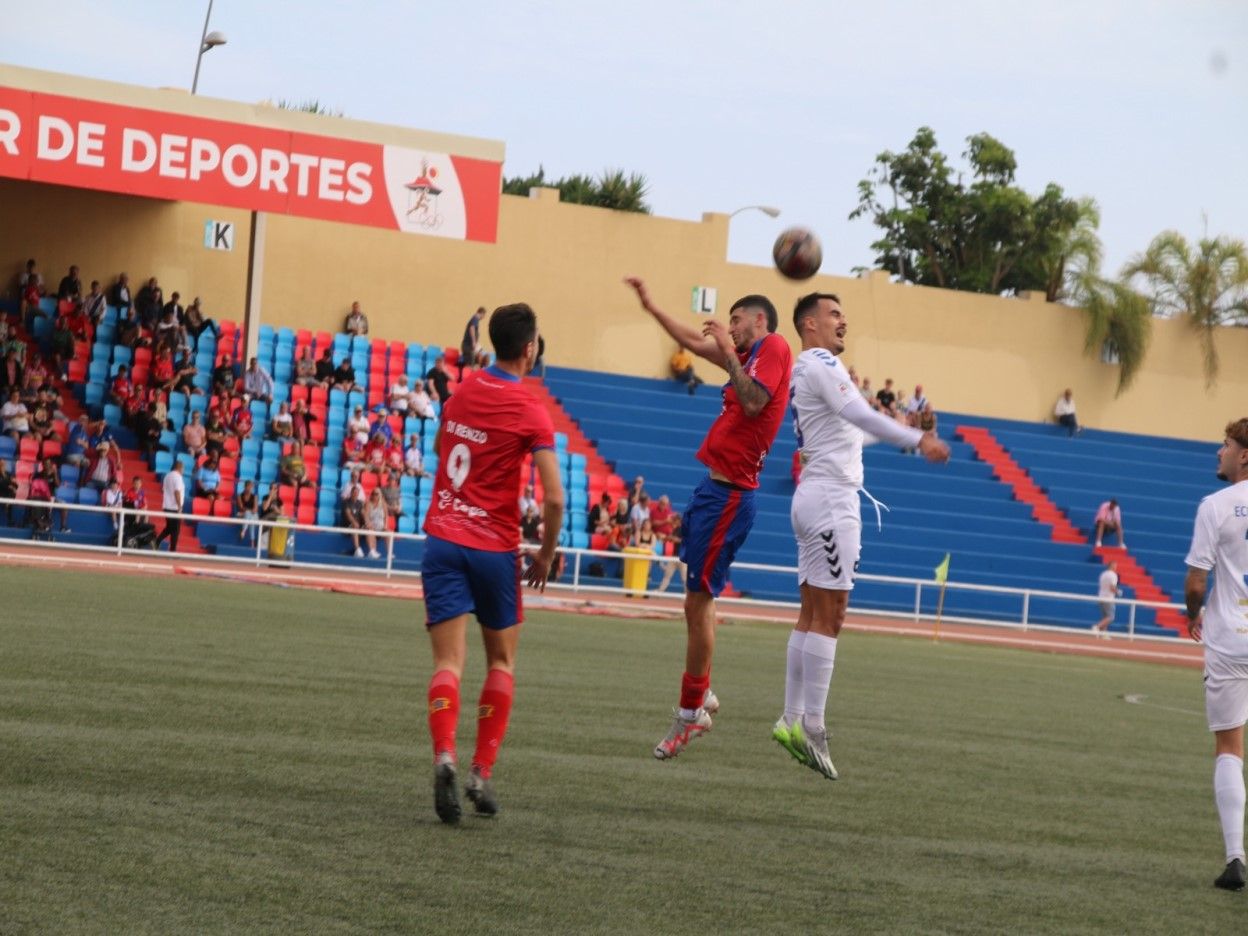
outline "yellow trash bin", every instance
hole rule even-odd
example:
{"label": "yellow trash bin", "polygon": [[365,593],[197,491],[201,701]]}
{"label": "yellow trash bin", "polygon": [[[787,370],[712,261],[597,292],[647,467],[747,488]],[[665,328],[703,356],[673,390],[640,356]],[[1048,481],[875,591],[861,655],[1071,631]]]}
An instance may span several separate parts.
{"label": "yellow trash bin", "polygon": [[646,547],[630,547],[622,549],[626,557],[623,561],[623,586],[629,593],[636,592],[642,592],[646,590],[651,560],[653,553],[651,549]]}
{"label": "yellow trash bin", "polygon": [[286,559],[288,550],[291,530],[287,529],[290,523],[289,518],[280,517],[274,521],[275,526],[270,527],[268,552],[271,559]]}

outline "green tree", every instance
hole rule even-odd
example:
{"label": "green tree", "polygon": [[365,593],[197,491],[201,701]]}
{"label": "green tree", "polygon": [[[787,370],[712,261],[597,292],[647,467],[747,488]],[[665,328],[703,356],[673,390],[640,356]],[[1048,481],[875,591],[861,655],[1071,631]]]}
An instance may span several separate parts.
{"label": "green tree", "polygon": [[1125,282],[1104,279],[1094,265],[1068,280],[1069,299],[1084,310],[1086,322],[1085,352],[1098,357],[1108,346],[1118,358],[1119,378],[1116,395],[1120,395],[1130,386],[1143,363],[1151,337],[1153,314],[1149,299],[1133,289]]}
{"label": "green tree", "polygon": [[637,173],[627,174],[621,170],[608,170],[596,179],[586,174],[577,174],[557,179],[547,179],[543,167],[539,166],[537,172],[528,175],[504,178],[502,191],[506,194],[526,196],[532,187],[553,187],[559,189],[561,201],[568,203],[589,205],[617,210],[650,214],[651,209],[645,200],[649,186],[644,176]]}
{"label": "green tree", "polygon": [[968,137],[963,157],[970,169],[970,184],[965,183],[938,146],[934,131],[922,126],[903,152],[880,152],[869,175],[858,183],[859,202],[849,218],[869,217],[883,235],[872,244],[876,267],[896,272],[901,279],[920,284],[994,294],[1029,289],[1047,289],[1047,276],[1083,216],[1079,201],[1066,197],[1061,187],[1051,183],[1035,198],[1014,183],[1017,164],[1013,151],[986,132]]}
{"label": "green tree", "polygon": [[340,117],[346,116],[342,110],[329,107],[317,99],[308,99],[301,101],[296,101],[284,99],[279,99],[275,106],[280,109],[303,112],[313,114]]}
{"label": "green tree", "polygon": [[1145,251],[1128,262],[1122,273],[1125,280],[1139,279],[1147,286],[1155,312],[1165,316],[1185,315],[1196,331],[1202,346],[1206,387],[1212,387],[1216,381],[1219,364],[1214,332],[1219,326],[1248,323],[1248,249],[1242,241],[1223,236],[1202,238],[1194,245],[1176,231],[1165,231],[1154,238]]}

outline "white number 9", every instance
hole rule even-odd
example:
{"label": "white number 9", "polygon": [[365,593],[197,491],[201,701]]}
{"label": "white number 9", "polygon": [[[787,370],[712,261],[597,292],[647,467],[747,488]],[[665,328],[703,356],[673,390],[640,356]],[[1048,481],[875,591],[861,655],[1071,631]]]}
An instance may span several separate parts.
{"label": "white number 9", "polygon": [[447,473],[453,487],[457,492],[461,488],[469,473],[471,464],[471,457],[469,448],[462,442],[454,446],[449,456],[447,467]]}

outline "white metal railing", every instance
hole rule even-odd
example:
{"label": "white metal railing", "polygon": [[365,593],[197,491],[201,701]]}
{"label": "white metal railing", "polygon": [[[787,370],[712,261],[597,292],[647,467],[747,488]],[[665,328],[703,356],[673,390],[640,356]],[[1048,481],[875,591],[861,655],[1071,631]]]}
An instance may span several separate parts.
{"label": "white metal railing", "polygon": [[[213,554],[156,553],[165,558],[192,558],[197,562],[243,565],[254,567],[275,565],[312,570],[342,571],[386,578],[419,578],[419,570],[395,566],[395,542],[423,542],[425,535],[301,524],[283,519],[277,521],[167,513],[156,508],[138,511],[126,508],[0,498],[0,509],[46,509],[54,514],[62,510],[80,514],[104,514],[114,519],[115,536],[109,544],[45,543],[69,551],[104,553],[120,556],[153,556],[151,548],[128,549],[124,544],[125,517],[139,515],[151,518],[176,517],[186,523],[247,528],[248,557]],[[1026,630],[1037,629],[1069,632],[1072,626],[1035,623],[1031,618],[1033,598],[1097,605],[1107,602],[1128,608],[1127,636],[1132,639],[1176,640],[1182,638],[1135,634],[1138,608],[1184,610],[1185,605],[1123,598],[1106,599],[1092,595],[1037,589],[937,581],[884,575],[859,574],[855,580],[893,586],[914,597],[907,612],[852,606],[856,614],[909,618],[916,623],[935,620],[937,615],[923,611],[924,596],[942,590],[989,593],[1013,596],[1019,600],[1018,621],[947,615],[940,619],[955,623],[973,623]],[[663,564],[679,563],[678,558],[659,555],[635,556],[620,552],[559,547],[565,561],[562,579],[547,584],[557,591],[659,595],[647,585],[643,590],[607,584],[587,573],[587,562],[598,559],[617,563],[633,560]],[[383,567],[366,564],[344,554],[338,562],[309,561],[297,557],[297,534],[301,532],[366,536],[370,533],[385,544]],[[795,609],[798,602],[744,598],[718,598],[719,602],[730,607]],[[796,595],[796,567],[738,562],[732,568],[785,576],[791,580]],[[267,548],[274,528],[293,534],[283,555],[272,555]],[[0,528],[0,543],[29,544],[31,538],[8,536],[8,528]],[[525,551],[536,551],[536,547],[524,546]]]}

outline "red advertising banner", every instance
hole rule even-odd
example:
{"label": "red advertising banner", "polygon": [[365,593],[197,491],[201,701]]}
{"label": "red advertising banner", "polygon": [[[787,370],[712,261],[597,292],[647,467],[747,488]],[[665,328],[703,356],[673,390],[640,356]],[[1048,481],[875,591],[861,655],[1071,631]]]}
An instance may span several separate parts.
{"label": "red advertising banner", "polygon": [[496,241],[502,165],[492,161],[381,144],[327,137],[35,92],[0,86],[0,176],[141,196],[250,209],[487,243]]}

